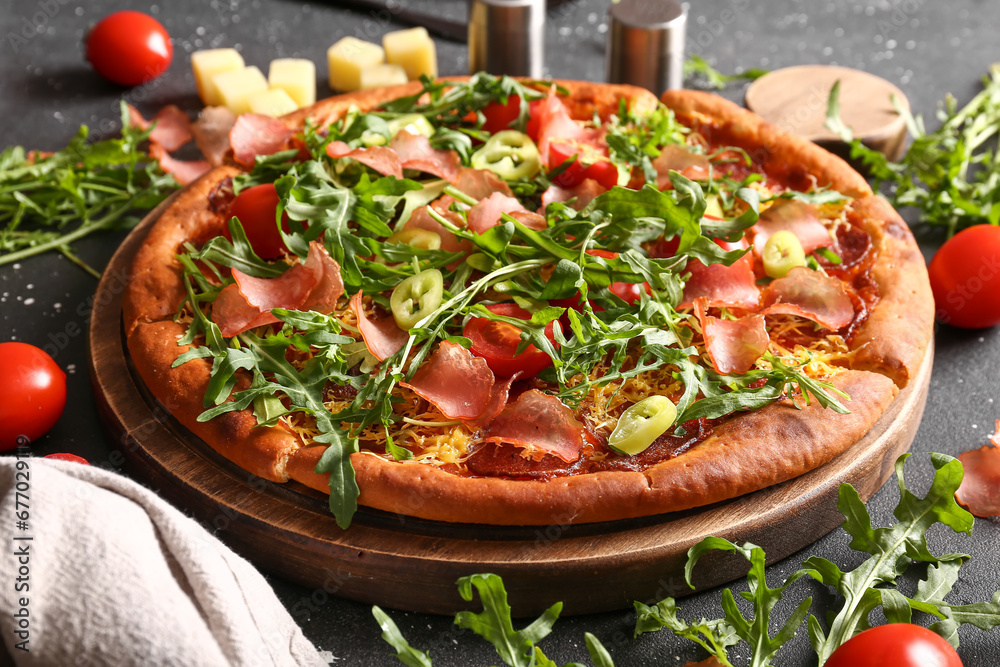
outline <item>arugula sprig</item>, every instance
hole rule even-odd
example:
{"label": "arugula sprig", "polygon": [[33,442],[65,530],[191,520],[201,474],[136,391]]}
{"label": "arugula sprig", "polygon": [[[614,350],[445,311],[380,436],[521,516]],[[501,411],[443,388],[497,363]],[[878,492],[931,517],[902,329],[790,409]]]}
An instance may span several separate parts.
{"label": "arugula sprig", "polygon": [[[462,611],[457,613],[454,622],[461,628],[471,630],[494,646],[501,659],[509,667],[557,667],[557,663],[548,658],[537,644],[550,633],[562,610],[562,602],[556,602],[534,621],[520,630],[514,629],[506,591],[502,579],[495,574],[485,573],[461,577],[456,584],[462,599],[470,603],[477,593],[483,605],[482,612]],[[431,659],[428,654],[412,647],[389,616],[379,606],[373,606],[372,612],[383,631],[382,638],[398,652],[394,656],[409,667],[432,667]],[[615,667],[611,657],[601,642],[592,633],[585,633],[585,642],[594,667]],[[568,663],[563,667],[586,667],[579,663]]]}
{"label": "arugula sprig", "polygon": [[133,211],[152,209],[180,186],[172,176],[163,172],[155,161],[139,146],[147,139],[152,128],[145,130],[129,125],[127,106],[121,102],[122,128],[121,137],[88,144],[89,129],[84,125],[65,148],[52,154],[29,152],[18,146],[6,148],[0,155],[0,266],[54,250],[58,251],[96,277],[101,275],[77,258],[71,248],[71,244],[96,232],[130,227],[139,221],[137,217],[128,215]]}
{"label": "arugula sprig", "polygon": [[889,185],[889,199],[896,208],[913,207],[919,211],[921,221],[930,226],[945,227],[949,237],[962,228],[976,224],[1000,225],[1000,190],[998,186],[1000,142],[1000,69],[995,66],[983,80],[983,90],[960,109],[952,96],[946,97],[937,115],[941,125],[935,132],[927,132],[922,117],[913,115],[893,98],[894,106],[905,122],[912,144],[899,162],[890,161],[885,155],[864,145],[841,120],[839,105],[839,80],[831,89],[828,99],[826,127],[850,145],[851,157],[862,162],[874,180],[876,190],[883,184]]}
{"label": "arugula sprig", "polygon": [[748,69],[738,73],[727,75],[720,72],[701,56],[692,53],[685,61],[683,71],[685,80],[697,87],[713,90],[723,90],[729,83],[746,80],[754,80],[768,73],[769,70],[757,68]]}

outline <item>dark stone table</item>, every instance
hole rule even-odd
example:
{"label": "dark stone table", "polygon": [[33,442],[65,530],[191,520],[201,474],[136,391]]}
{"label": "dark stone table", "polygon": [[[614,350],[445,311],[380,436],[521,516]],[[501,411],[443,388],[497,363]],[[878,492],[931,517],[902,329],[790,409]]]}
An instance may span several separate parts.
{"label": "dark stone table", "polygon": [[[0,11],[0,143],[52,150],[63,146],[83,122],[103,137],[116,131],[120,98],[150,113],[169,102],[193,112],[198,106],[187,54],[202,47],[235,46],[249,62],[263,68],[276,56],[310,57],[325,82],[327,46],[348,33],[377,40],[383,32],[401,27],[390,15],[350,11],[336,2],[313,4],[273,0],[187,0],[135,3],[134,7],[157,15],[175,39],[175,61],[166,75],[143,87],[127,90],[102,81],[84,63],[81,40],[90,24],[126,3],[106,1],[7,0]],[[889,2],[704,0],[690,6],[688,48],[710,60],[723,72],[814,63],[838,64],[871,71],[899,85],[933,129],[936,105],[948,92],[964,103],[976,92],[979,80],[992,62],[1000,61],[1000,5],[979,0]],[[70,450],[109,468],[121,463],[99,424],[88,380],[86,326],[95,280],[56,254],[0,268],[0,339],[52,345],[58,363],[69,373],[69,401],[65,414],[52,432],[33,446],[37,455]],[[926,452],[958,453],[984,444],[1000,412],[1000,329],[968,332],[939,326],[934,373],[926,413],[913,445],[907,480],[921,496],[933,472]],[[339,665],[396,664],[367,606],[271,578],[276,591],[309,637]],[[699,648],[664,632],[631,640],[634,614],[623,612],[562,619],[541,646],[558,663],[587,659],[582,634],[589,630],[605,642],[618,665],[675,665],[704,656]],[[603,80],[607,0],[572,0],[550,11],[546,49],[546,74],[558,77]],[[932,549],[973,554],[952,594],[958,604],[986,600],[1000,587],[1000,523],[978,519],[972,538],[934,530]],[[401,630],[416,647],[429,648],[437,666],[497,664],[492,646],[455,628],[450,618],[392,611]],[[862,561],[839,528],[810,547],[768,568],[770,585],[777,585],[810,554],[822,555],[846,569]],[[963,628],[960,653],[967,667],[1000,664],[1000,633]],[[828,590],[809,580],[795,584],[774,614],[781,619],[806,595],[814,596],[814,611],[838,604]],[[95,266],[103,266],[125,234],[113,232],[78,243],[79,255]],[[710,590],[681,600],[683,618],[720,617],[720,590]],[[461,21],[466,14],[464,1],[404,0],[396,5]],[[780,665],[816,664],[804,626],[777,656]],[[467,67],[466,45],[438,40],[441,74],[463,74]],[[888,524],[898,496],[891,481],[867,504],[877,526]],[[944,239],[916,227],[928,257]],[[739,102],[743,88],[736,84],[723,94]],[[734,659],[745,664],[745,651]],[[324,83],[318,95],[330,94]]]}

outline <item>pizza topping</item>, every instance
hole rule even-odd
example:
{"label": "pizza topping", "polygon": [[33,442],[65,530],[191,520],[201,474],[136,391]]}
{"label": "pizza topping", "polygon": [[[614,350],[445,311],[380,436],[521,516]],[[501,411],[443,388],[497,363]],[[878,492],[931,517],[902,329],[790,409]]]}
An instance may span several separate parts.
{"label": "pizza topping", "polygon": [[547,167],[552,168],[563,162],[565,158],[554,161],[550,151],[550,145],[552,141],[557,140],[564,142],[578,142],[582,144],[587,144],[595,141],[600,135],[600,130],[585,128],[571,117],[565,106],[557,96],[554,86],[547,97],[537,107],[532,109],[532,120],[537,122],[537,145],[542,163]]}
{"label": "pizza topping", "polygon": [[486,198],[495,192],[508,196],[514,196],[507,182],[491,171],[484,169],[462,168],[455,182],[456,189],[474,199],[479,200]]}
{"label": "pizza topping", "polygon": [[499,192],[495,192],[488,197],[475,204],[469,211],[467,216],[469,228],[477,233],[482,234],[488,229],[499,224],[503,213],[511,214],[520,211],[525,211],[524,206],[515,198],[504,195]]}
{"label": "pizza topping", "polygon": [[805,254],[802,246],[798,239],[792,232],[785,230],[779,230],[769,237],[760,254],[765,273],[772,278],[784,278],[792,268],[806,266]]}
{"label": "pizza topping", "polygon": [[668,189],[673,187],[669,177],[669,171],[677,171],[687,178],[694,180],[703,180],[709,178],[710,168],[710,162],[706,155],[695,153],[683,146],[674,144],[664,147],[661,153],[652,163],[657,173],[657,187],[661,189]]}
{"label": "pizza topping", "polygon": [[229,135],[236,122],[236,115],[225,106],[210,106],[202,110],[197,119],[191,126],[191,131],[196,145],[203,155],[211,165],[216,166],[223,164],[226,156],[231,147]]}
{"label": "pizza topping", "polygon": [[461,345],[443,340],[427,361],[421,365],[410,381],[400,383],[434,405],[449,419],[474,420],[485,412],[491,403],[494,376],[484,360],[475,356]]}
{"label": "pizza topping", "polygon": [[1000,420],[996,420],[996,433],[990,437],[991,444],[961,454],[957,457],[963,464],[965,473],[960,486],[955,494],[956,499],[974,515],[982,517],[1000,515]]}
{"label": "pizza topping", "polygon": [[758,306],[760,298],[760,290],[757,284],[750,255],[746,255],[728,267],[720,263],[705,265],[699,260],[690,260],[684,271],[691,274],[685,285],[683,298],[680,307],[687,307],[693,304],[697,298],[705,298],[707,307],[734,307],[755,310]]}
{"label": "pizza topping", "polygon": [[768,348],[769,338],[765,326],[765,318],[759,314],[753,314],[734,320],[721,319],[706,314],[706,299],[700,298],[695,301],[696,314],[701,324],[707,352],[716,371],[723,374],[746,373]]}
{"label": "pizza topping", "polygon": [[614,430],[608,440],[608,446],[618,452],[629,455],[635,455],[645,450],[674,423],[677,416],[677,410],[675,405],[668,397],[655,395],[646,398],[632,405],[622,413]]}
{"label": "pizza topping", "polygon": [[[405,225],[404,230],[425,230],[437,234],[441,239],[441,249],[450,252],[463,252],[470,253],[474,251],[475,246],[471,241],[460,239],[431,216],[428,212],[426,207],[421,207],[415,211]],[[440,215],[457,227],[462,227],[466,224],[458,212],[446,210],[441,212],[435,205],[435,211]]]}
{"label": "pizza topping", "polygon": [[490,398],[486,407],[478,417],[470,420],[464,420],[468,426],[481,428],[486,426],[506,408],[509,397],[511,386],[516,380],[520,378],[521,374],[519,372],[501,382],[494,381],[490,394]]}
{"label": "pizza topping", "polygon": [[443,278],[441,272],[436,269],[427,269],[404,280],[396,286],[391,295],[390,300],[391,311],[397,325],[401,330],[408,330],[416,326],[441,305],[443,292]]}
{"label": "pizza topping", "polygon": [[429,138],[422,134],[414,134],[405,129],[395,135],[390,144],[390,148],[397,153],[401,166],[405,169],[411,169],[439,176],[450,182],[457,180],[461,170],[461,162],[458,156],[454,151],[431,148]]}
{"label": "pizza topping", "polygon": [[165,151],[172,152],[177,150],[192,140],[191,124],[185,112],[171,104],[160,109],[151,121],[147,121],[132,105],[127,105],[130,123],[134,126],[146,130],[155,123],[152,131],[149,136],[150,141],[160,145]]}
{"label": "pizza topping", "polygon": [[490,424],[485,441],[511,444],[523,448],[533,458],[539,458],[545,454],[552,454],[568,462],[576,461],[580,456],[583,445],[583,424],[576,420],[572,411],[556,397],[532,389],[521,394],[515,402],[507,406]]}
{"label": "pizza topping", "polygon": [[573,188],[564,188],[556,185],[552,185],[544,191],[541,200],[543,208],[554,202],[571,202],[571,206],[577,210],[581,210],[591,203],[596,197],[605,192],[606,188],[595,180],[587,178]]}
{"label": "pizza topping", "polygon": [[175,159],[158,144],[150,142],[150,156],[156,158],[162,170],[172,175],[182,185],[186,185],[192,182],[211,169],[209,162],[204,160],[192,161],[186,161]]}
{"label": "pizza topping", "polygon": [[[552,365],[552,359],[547,353],[532,345],[527,345],[519,354],[517,351],[522,341],[521,337],[523,330],[509,321],[479,317],[472,317],[465,326],[461,334],[471,341],[470,352],[484,359],[494,373],[500,377],[508,377],[520,374],[524,378],[534,377],[542,370]],[[531,314],[514,303],[501,303],[485,306],[490,312],[508,320],[531,320]],[[543,331],[550,347],[554,344],[553,324],[549,322]]]}
{"label": "pizza topping", "polygon": [[371,168],[380,174],[387,176],[393,176],[402,180],[403,176],[402,169],[398,155],[391,149],[381,146],[353,149],[346,143],[341,141],[334,141],[327,145],[326,152],[329,157],[336,159],[345,158],[355,160]]}
{"label": "pizza topping", "polygon": [[538,148],[526,134],[513,130],[504,130],[495,134],[477,151],[471,157],[472,166],[477,169],[488,170],[507,180],[514,180],[533,177],[539,171],[541,164]]}
{"label": "pizza topping", "polygon": [[360,290],[350,299],[349,306],[357,319],[357,326],[370,353],[380,361],[390,358],[404,346],[408,339],[407,331],[399,328],[393,317],[386,317],[373,320],[368,318],[364,311],[363,300],[363,294]]}
{"label": "pizza topping", "polygon": [[252,167],[257,156],[264,156],[273,154],[288,148],[290,139],[295,135],[295,131],[290,129],[280,120],[266,116],[256,114],[246,113],[238,117],[229,135],[235,161],[243,166]]}
{"label": "pizza topping", "polygon": [[784,277],[773,281],[764,291],[762,298],[763,314],[791,314],[811,320],[831,330],[837,330],[849,324],[853,320],[855,313],[851,299],[840,280],[809,269],[805,267],[795,267]]}
{"label": "pizza topping", "polygon": [[819,248],[831,245],[833,241],[829,231],[820,221],[818,213],[814,206],[795,199],[781,199],[761,214],[760,218],[752,228],[755,251],[760,254],[771,236],[781,230],[789,231],[797,237],[805,253],[809,253]]}

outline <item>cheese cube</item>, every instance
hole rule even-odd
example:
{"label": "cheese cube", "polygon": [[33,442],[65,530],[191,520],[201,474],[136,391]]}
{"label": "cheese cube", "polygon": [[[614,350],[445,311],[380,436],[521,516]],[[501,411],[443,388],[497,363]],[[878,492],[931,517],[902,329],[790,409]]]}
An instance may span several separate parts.
{"label": "cheese cube", "polygon": [[381,64],[385,61],[385,53],[380,46],[347,35],[328,49],[329,82],[332,89],[346,92],[360,89],[360,72],[365,67]]}
{"label": "cheese cube", "polygon": [[212,80],[214,76],[224,72],[242,70],[245,66],[244,59],[235,49],[229,48],[214,49],[197,51],[191,55],[191,64],[197,87],[199,96],[206,106],[221,106],[223,103],[220,95]]}
{"label": "cheese cube", "polygon": [[281,89],[300,107],[311,105],[316,101],[316,79],[315,64],[309,59],[285,58],[271,61],[269,69],[268,80],[269,86],[273,89]]}
{"label": "cheese cube", "polygon": [[256,93],[267,91],[268,87],[267,81],[258,67],[252,66],[237,71],[225,72],[216,75],[211,79],[219,92],[222,104],[238,115],[250,111],[249,98]]}
{"label": "cheese cube", "polygon": [[435,45],[424,27],[415,28],[390,32],[384,35],[382,40],[387,62],[391,64],[398,64],[404,68],[409,79],[414,80],[424,74],[436,78],[438,70]]}
{"label": "cheese cube", "polygon": [[360,72],[360,89],[366,89],[403,84],[407,83],[408,79],[406,72],[403,67],[398,65],[386,64],[380,64],[363,68]]}
{"label": "cheese cube", "polygon": [[299,108],[294,99],[284,90],[280,88],[272,88],[272,89],[251,95],[248,99],[249,108],[252,113],[265,115],[275,117],[282,116]]}

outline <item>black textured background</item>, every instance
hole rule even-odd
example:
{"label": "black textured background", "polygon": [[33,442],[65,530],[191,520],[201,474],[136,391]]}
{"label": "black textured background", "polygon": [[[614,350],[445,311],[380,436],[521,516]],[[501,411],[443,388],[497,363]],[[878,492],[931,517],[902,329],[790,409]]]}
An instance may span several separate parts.
{"label": "black textured background", "polygon": [[[117,129],[118,101],[124,97],[149,114],[169,102],[193,112],[199,107],[187,55],[198,48],[234,46],[263,71],[274,57],[297,56],[315,60],[321,82],[317,94],[327,95],[325,48],[347,33],[377,40],[383,32],[400,27],[387,15],[350,11],[334,1],[315,4],[282,1],[190,0],[127,3],[110,0],[6,0],[0,6],[0,144],[51,150],[61,148],[83,122],[102,137]],[[972,96],[989,65],[1000,60],[1000,4],[983,0],[905,0],[898,2],[704,0],[691,4],[687,48],[711,60],[722,72],[813,63],[836,64],[864,69],[898,84],[933,129],[936,104],[949,92],[962,104]],[[52,432],[33,446],[37,455],[69,450],[110,468],[121,462],[101,432],[87,375],[86,326],[95,280],[59,256],[51,255],[0,268],[0,340],[14,339],[48,347],[69,375],[69,405]],[[927,408],[907,469],[909,485],[922,496],[932,474],[928,451],[956,454],[984,444],[999,413],[1000,329],[968,332],[939,326],[934,373]],[[84,62],[81,42],[87,28],[106,14],[127,7],[157,15],[175,39],[175,60],[166,75],[146,86],[129,90],[102,81]],[[366,606],[270,578],[276,590],[309,637],[338,665],[396,664]],[[631,640],[634,614],[624,612],[563,619],[541,646],[557,663],[586,660],[583,632],[592,631],[608,646],[618,665],[676,665],[705,656],[697,647],[663,632]],[[602,80],[608,0],[572,0],[549,13],[545,73],[557,77]],[[932,549],[973,554],[952,594],[958,604],[986,600],[1000,587],[1000,523],[978,519],[972,538],[934,530]],[[497,664],[493,647],[456,629],[448,618],[393,611],[392,616],[413,645],[430,649],[436,666]],[[861,561],[840,529],[767,571],[774,586],[811,554],[821,555],[848,569]],[[1000,665],[1000,633],[962,628],[960,653],[967,667]],[[828,590],[810,581],[796,583],[774,614],[782,620],[798,601],[811,594],[820,608],[836,604]],[[80,242],[78,254],[97,267],[105,264],[124,234],[109,234]],[[681,600],[684,618],[720,616],[718,588]],[[398,6],[461,20],[466,12],[463,1],[403,0]],[[778,665],[815,665],[804,627],[778,655]],[[439,66],[443,75],[466,73],[465,45],[438,41]],[[876,525],[888,524],[898,495],[891,481],[868,504]],[[940,234],[914,227],[928,257],[942,241]],[[744,87],[736,84],[723,94],[741,102]]]}

